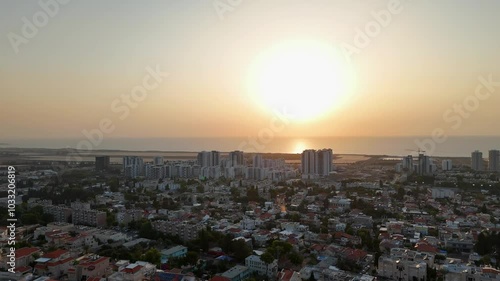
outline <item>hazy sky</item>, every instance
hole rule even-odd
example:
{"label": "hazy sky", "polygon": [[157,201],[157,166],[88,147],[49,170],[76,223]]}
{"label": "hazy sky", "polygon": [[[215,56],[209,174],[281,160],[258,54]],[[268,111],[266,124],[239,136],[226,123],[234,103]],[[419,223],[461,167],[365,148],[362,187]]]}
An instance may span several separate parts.
{"label": "hazy sky", "polygon": [[[323,82],[314,79],[326,75],[321,63],[303,64],[290,52],[291,56],[280,57],[280,50],[302,50],[305,58],[323,58],[314,45],[336,54],[344,54],[341,46],[355,46],[356,33],[375,21],[373,13],[388,9],[388,1],[328,0],[244,0],[225,12],[214,8],[214,4],[239,3],[234,0],[131,1],[73,0],[63,6],[30,38],[23,36],[23,16],[33,23],[33,16],[43,10],[37,1],[0,1],[0,138],[80,137],[82,130],[97,129],[102,118],[109,118],[115,127],[110,137],[174,137],[251,136],[270,126],[276,107],[267,105],[255,87],[255,79],[271,79],[271,89],[289,89],[294,95],[276,94],[275,100],[289,99],[306,107],[318,105],[322,112],[313,118],[291,120],[279,136],[400,136],[429,135],[435,127],[444,127],[449,135],[499,135],[498,124],[500,117],[500,86],[458,125],[456,121],[445,121],[442,116],[456,104],[473,95],[479,84],[478,77],[492,75],[493,81],[500,81],[500,16],[500,0],[463,1],[453,0],[431,1],[401,1],[400,13],[391,15],[391,20],[348,60],[342,55],[331,63],[338,75],[327,76],[334,92],[319,97],[312,92],[322,89]],[[157,68],[170,74],[125,116],[112,110],[113,101],[129,94],[148,74],[146,67]],[[311,88],[294,84],[301,76],[310,79]],[[14,35],[23,38],[16,53],[11,42]],[[283,73],[280,79],[275,78],[273,69]],[[306,101],[307,97],[314,98],[314,103]]]}

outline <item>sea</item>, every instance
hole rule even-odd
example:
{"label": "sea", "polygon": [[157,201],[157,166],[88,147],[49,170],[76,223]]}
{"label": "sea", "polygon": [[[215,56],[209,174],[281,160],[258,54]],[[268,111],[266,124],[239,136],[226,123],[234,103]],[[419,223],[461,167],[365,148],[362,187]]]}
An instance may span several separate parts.
{"label": "sea", "polygon": [[420,149],[430,156],[443,157],[470,157],[471,153],[476,150],[482,151],[485,159],[490,149],[500,149],[500,136],[450,136],[443,142],[438,143],[428,136],[416,137],[322,137],[302,138],[286,137],[266,138],[244,137],[218,138],[214,137],[208,138],[105,138],[98,142],[93,143],[84,138],[55,138],[33,139],[0,139],[0,148],[40,148],[59,149],[78,148],[89,151],[110,150],[135,151],[195,152],[206,150],[216,150],[224,152],[239,150],[247,152],[268,153],[300,153],[306,149],[314,149],[331,148],[337,154],[385,155],[393,156],[416,155]]}

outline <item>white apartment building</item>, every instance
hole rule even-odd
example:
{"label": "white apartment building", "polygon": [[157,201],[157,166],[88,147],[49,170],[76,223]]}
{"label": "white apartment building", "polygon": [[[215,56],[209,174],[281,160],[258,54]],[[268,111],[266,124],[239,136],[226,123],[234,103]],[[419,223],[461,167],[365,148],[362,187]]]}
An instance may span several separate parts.
{"label": "white apartment building", "polygon": [[271,264],[267,264],[259,258],[261,257],[257,255],[251,255],[245,259],[245,266],[249,268],[251,271],[256,272],[260,275],[265,276],[266,276],[271,280],[275,280],[277,276],[278,272],[278,261],[275,259]]}
{"label": "white apartment building", "polygon": [[428,255],[400,248],[393,248],[391,252],[390,256],[380,256],[378,264],[378,275],[391,280],[408,281],[426,281],[427,265],[425,261]]}

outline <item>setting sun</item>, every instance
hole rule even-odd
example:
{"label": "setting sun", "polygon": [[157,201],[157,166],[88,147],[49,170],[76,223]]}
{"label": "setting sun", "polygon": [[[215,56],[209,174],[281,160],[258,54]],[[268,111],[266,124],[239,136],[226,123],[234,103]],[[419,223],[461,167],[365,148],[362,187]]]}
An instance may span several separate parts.
{"label": "setting sun", "polygon": [[350,83],[350,71],[344,59],[331,46],[314,42],[288,42],[274,47],[262,53],[255,61],[250,70],[249,89],[252,96],[257,103],[267,109],[275,110],[285,110],[293,116],[295,120],[304,121],[316,118],[334,109],[343,103],[347,96]]}
{"label": "setting sun", "polygon": [[308,149],[308,145],[303,141],[302,140],[298,140],[294,145],[293,150],[292,149],[291,153],[301,153],[305,150]]}

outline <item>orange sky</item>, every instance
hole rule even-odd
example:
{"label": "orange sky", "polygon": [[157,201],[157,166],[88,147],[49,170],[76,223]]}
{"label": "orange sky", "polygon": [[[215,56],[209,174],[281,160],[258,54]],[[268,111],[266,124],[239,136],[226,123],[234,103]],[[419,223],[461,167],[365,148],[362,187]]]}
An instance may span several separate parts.
{"label": "orange sky", "polygon": [[[500,7],[499,1],[478,1],[460,4],[450,0],[438,3],[402,2],[401,13],[391,15],[391,22],[372,38],[369,44],[348,60],[342,51],[344,44],[354,45],[357,31],[374,21],[373,13],[387,10],[389,1],[282,1],[245,1],[220,18],[210,1],[152,1],[147,3],[132,1],[77,1],[60,7],[60,11],[25,44],[20,45],[16,54],[7,35],[0,43],[2,58],[0,66],[0,138],[81,137],[82,131],[98,128],[101,120],[109,118],[115,127],[110,137],[187,137],[250,136],[269,126],[274,111],[292,103],[310,106],[313,98],[321,111],[311,117],[291,120],[278,135],[300,137],[323,136],[399,136],[429,135],[435,127],[449,128],[453,123],[443,120],[443,113],[472,95],[478,86],[478,77],[492,75],[494,81],[500,81],[500,67],[498,54],[500,38],[496,35],[500,20],[496,14]],[[497,124],[500,86],[497,91],[479,105],[457,129],[448,130],[450,135],[498,135]],[[148,74],[147,67],[157,67],[169,74],[122,120],[112,107],[113,102],[142,84]],[[7,1],[0,4],[0,34],[22,34],[23,17],[31,18],[40,8],[37,3]],[[322,45],[326,51],[316,52],[314,47],[301,49],[306,59],[312,55],[327,59],[329,54],[342,54],[325,66],[296,59],[294,51],[283,61],[276,58],[286,50],[295,50],[304,44],[308,46]],[[276,93],[275,104],[268,104],[254,85],[263,80],[277,81],[261,91]],[[329,75],[327,81],[319,79],[328,66],[341,70],[337,75]],[[266,77],[262,78],[267,69],[277,69]],[[253,68],[263,56],[266,60],[257,68]]]}

